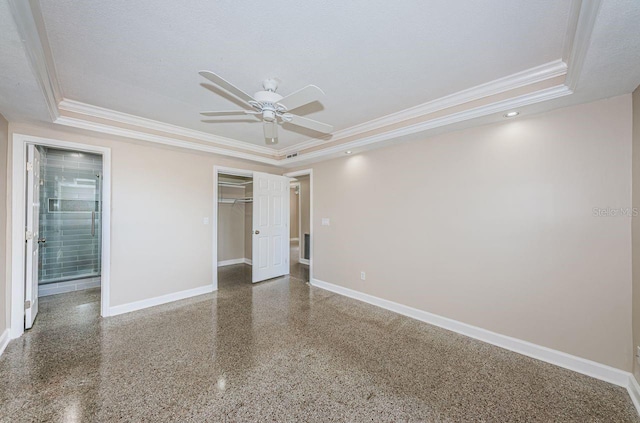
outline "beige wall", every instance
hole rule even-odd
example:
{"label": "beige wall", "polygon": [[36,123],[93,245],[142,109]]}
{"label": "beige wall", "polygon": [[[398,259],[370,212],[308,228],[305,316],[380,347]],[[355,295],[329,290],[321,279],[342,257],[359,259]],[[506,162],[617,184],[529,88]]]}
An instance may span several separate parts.
{"label": "beige wall", "polygon": [[274,168],[204,153],[187,151],[78,130],[67,130],[51,125],[10,124],[10,132],[111,147],[112,157],[111,302],[113,306],[212,284],[212,223],[204,226],[203,217],[213,217],[213,166],[217,165],[276,173]]}
{"label": "beige wall", "polygon": [[300,186],[300,212],[301,230],[300,239],[301,237],[300,246],[300,254],[302,258],[304,255],[304,233],[310,233],[310,179],[308,175],[301,176],[295,178],[299,180]]}
{"label": "beige wall", "polygon": [[299,214],[298,213],[298,209],[299,205],[298,196],[296,193],[295,185],[290,188],[290,238],[295,239],[293,238],[298,238],[299,224],[298,218]]}
{"label": "beige wall", "polygon": [[0,114],[0,336],[9,326],[9,304],[10,300],[8,295],[9,283],[8,285],[9,277],[6,260],[8,243],[7,234],[7,216],[8,212],[7,191],[7,176],[8,154],[8,123],[4,117]]}
{"label": "beige wall", "polygon": [[[239,203],[231,204],[225,203],[218,204],[218,260],[221,261],[244,258],[245,250],[244,246],[245,238],[245,203]],[[223,198],[240,198],[244,197],[244,189],[228,187],[218,187]]]}
{"label": "beige wall", "polygon": [[[631,95],[619,97],[438,136],[419,142],[407,143],[324,162],[314,165],[314,278],[329,282],[628,371],[632,370],[631,303],[631,219],[627,217],[595,217],[593,208],[631,207]],[[322,217],[331,218],[331,226],[320,226]],[[360,271],[367,273],[367,281],[360,281]]]}
{"label": "beige wall", "polygon": [[[633,347],[635,350],[640,344],[640,216],[633,217],[632,231],[633,269]],[[632,180],[633,192],[633,206],[636,210],[640,210],[640,86],[634,92],[632,96],[633,106],[633,176]],[[636,379],[640,381],[640,366],[637,359],[634,356],[633,365],[633,372]],[[635,351],[633,349],[630,354],[634,355]]]}

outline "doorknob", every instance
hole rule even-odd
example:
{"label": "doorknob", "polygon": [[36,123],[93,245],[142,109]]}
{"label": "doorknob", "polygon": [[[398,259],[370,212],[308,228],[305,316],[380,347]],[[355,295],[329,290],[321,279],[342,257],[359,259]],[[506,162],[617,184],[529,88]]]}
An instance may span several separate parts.
{"label": "doorknob", "polygon": [[254,232],[256,235],[261,233],[260,232],[259,230],[255,230],[255,232]]}
{"label": "doorknob", "polygon": [[38,238],[38,241],[36,242],[41,243],[46,243],[46,238]]}

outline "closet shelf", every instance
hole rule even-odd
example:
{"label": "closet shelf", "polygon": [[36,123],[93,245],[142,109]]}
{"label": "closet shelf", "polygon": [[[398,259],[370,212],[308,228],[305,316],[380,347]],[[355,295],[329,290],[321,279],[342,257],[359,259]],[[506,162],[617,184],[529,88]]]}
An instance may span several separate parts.
{"label": "closet shelf", "polygon": [[240,188],[244,188],[248,185],[253,183],[253,181],[248,181],[246,182],[219,182],[218,185],[223,187]]}
{"label": "closet shelf", "polygon": [[224,204],[246,203],[252,203],[253,199],[254,198],[248,197],[244,198],[220,198],[218,201],[219,203]]}

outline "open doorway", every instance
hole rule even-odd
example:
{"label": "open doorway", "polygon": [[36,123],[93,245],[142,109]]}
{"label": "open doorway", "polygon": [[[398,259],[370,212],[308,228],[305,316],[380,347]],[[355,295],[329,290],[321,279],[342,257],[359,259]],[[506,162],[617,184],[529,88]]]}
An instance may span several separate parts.
{"label": "open doorway", "polygon": [[[12,175],[11,244],[12,257],[11,288],[11,338],[16,339],[37,322],[36,317],[45,310],[41,306],[50,303],[71,305],[68,301],[52,301],[66,295],[77,297],[90,290],[90,307],[81,308],[88,315],[109,316],[110,258],[110,190],[111,150],[105,147],[18,134],[14,134],[12,141]],[[55,310],[56,316],[65,314]]]}
{"label": "open doorway", "polygon": [[312,169],[307,169],[284,174],[290,181],[290,225],[292,228],[292,235],[290,241],[290,269],[291,275],[306,282],[310,282],[313,275],[313,175]]}
{"label": "open doorway", "polygon": [[[43,297],[66,294],[76,291],[88,291],[74,297],[73,305],[94,305],[95,317],[99,317],[101,276],[102,182],[103,162],[102,155],[31,144],[27,147],[27,179],[25,210],[26,217],[25,288],[25,329],[32,328],[41,309],[40,304]],[[44,312],[54,312],[45,307]],[[68,304],[57,300],[56,304]]]}
{"label": "open doorway", "polygon": [[309,281],[310,236],[310,175],[302,175],[291,180],[290,187],[290,225],[291,229],[290,248],[290,272],[292,276],[307,282]]}
{"label": "open doorway", "polygon": [[215,166],[214,171],[214,252],[214,260],[216,264],[214,271],[214,289],[217,289],[224,276],[223,286],[233,279],[235,284],[255,283],[289,274],[289,240],[290,236],[289,217],[289,178],[280,175],[226,168]]}

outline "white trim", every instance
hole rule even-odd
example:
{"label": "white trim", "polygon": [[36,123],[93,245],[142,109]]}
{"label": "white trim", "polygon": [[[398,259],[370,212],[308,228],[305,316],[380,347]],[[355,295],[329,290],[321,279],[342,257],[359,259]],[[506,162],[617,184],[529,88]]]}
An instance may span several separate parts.
{"label": "white trim", "polygon": [[397,112],[356,125],[333,133],[331,138],[313,139],[277,150],[278,156],[283,157],[288,154],[328,143],[332,143],[342,139],[374,130],[403,121],[416,118],[483,98],[540,82],[563,75],[567,73],[567,65],[559,59],[479,85]]}
{"label": "white trim", "polygon": [[30,65],[42,92],[52,121],[56,120],[59,116],[58,102],[62,97],[60,86],[57,77],[53,60],[40,10],[39,2],[19,0],[9,0],[11,12],[23,42]]}
{"label": "white trim", "polygon": [[137,301],[116,306],[111,307],[109,315],[114,316],[139,310],[164,304],[188,298],[213,292],[211,284],[199,287],[172,293],[152,298]]}
{"label": "white trim", "polygon": [[9,343],[10,339],[11,339],[10,334],[10,329],[8,328],[4,330],[0,336],[0,357],[4,351]]}
{"label": "white trim", "polygon": [[41,285],[38,288],[38,297],[42,297],[64,293],[100,287],[100,277],[89,277],[91,278],[80,279],[76,280],[52,283]]}
{"label": "white trim", "polygon": [[[566,48],[571,50],[568,54],[568,69],[565,84],[571,91],[574,91],[579,81],[590,44],[592,34],[601,4],[601,0],[580,1],[580,7],[577,18],[577,22],[572,24],[571,21],[569,30],[571,30],[571,26],[575,25],[575,32],[570,43]],[[572,6],[572,17],[575,18],[576,11]]]}
{"label": "white trim", "polygon": [[25,283],[24,262],[25,258],[24,239],[25,217],[24,209],[25,205],[25,180],[26,150],[27,144],[32,144],[100,154],[103,158],[102,185],[103,194],[102,199],[102,225],[101,314],[104,318],[109,315],[110,289],[110,258],[111,246],[110,242],[111,226],[111,148],[18,134],[14,134],[12,142],[12,180],[11,184],[12,200],[11,251],[12,263],[11,286],[11,312],[10,326],[12,339],[19,337],[24,333],[24,297]]}
{"label": "white trim", "polygon": [[244,263],[248,265],[252,265],[252,259],[244,258]]}
{"label": "white trim", "polygon": [[256,153],[274,155],[275,149],[264,146],[261,146],[196,130],[194,130],[141,117],[72,100],[64,98],[58,106],[60,110],[112,121],[143,128],[149,130],[163,132],[172,135],[192,138],[200,141],[222,145],[241,149]]}
{"label": "white trim", "polygon": [[629,373],[629,378],[628,383],[626,387],[628,392],[635,407],[640,415],[640,386],[637,381],[633,374]]}
{"label": "white trim", "polygon": [[424,311],[330,283],[311,278],[311,285],[389,310],[405,316],[431,324],[520,354],[552,364],[623,387],[628,388],[630,373],[619,369],[549,348],[504,335]]}
{"label": "white trim", "polygon": [[295,242],[293,241],[298,242],[299,240],[299,238],[295,237],[297,238],[290,238],[290,242]]}
{"label": "white trim", "polygon": [[[314,249],[313,245],[314,241],[314,211],[313,207],[314,203],[314,188],[313,169],[310,168],[284,173],[285,177],[294,178],[300,176],[309,176],[309,194],[310,198],[309,201],[310,225],[309,231],[311,242],[309,248],[309,253],[310,259],[308,260],[302,259],[302,253],[299,248],[299,262],[305,264],[309,265],[309,275],[310,281],[313,277],[313,265]],[[298,213],[299,217],[299,234],[302,235],[300,206],[302,201],[298,195],[299,203]]]}
{"label": "white trim", "polygon": [[393,139],[468,120],[521,107],[528,105],[569,95],[574,92],[564,85],[560,85],[532,93],[452,114],[374,135],[308,153],[301,154],[294,158],[282,160],[282,166],[293,166],[300,162],[305,162],[338,153],[342,153],[346,150],[353,149]]}
{"label": "white trim", "polygon": [[154,143],[216,154],[258,162],[276,166],[280,164],[281,160],[256,155],[239,151],[231,150],[225,148],[185,141],[144,132],[84,120],[65,116],[61,116],[54,121],[57,124],[79,128],[124,137],[142,140]]}

